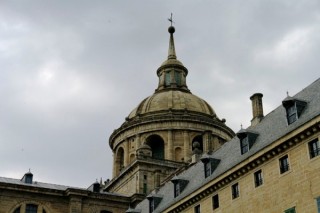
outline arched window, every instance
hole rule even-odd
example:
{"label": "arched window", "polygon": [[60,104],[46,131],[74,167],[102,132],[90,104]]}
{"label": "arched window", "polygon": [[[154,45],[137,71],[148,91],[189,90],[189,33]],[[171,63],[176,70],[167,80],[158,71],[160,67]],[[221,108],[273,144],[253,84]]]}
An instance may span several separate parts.
{"label": "arched window", "polygon": [[119,174],[120,172],[124,167],[124,150],[121,146],[120,148],[118,148],[116,156],[116,173]]}
{"label": "arched window", "polygon": [[12,212],[14,213],[23,213],[21,212],[30,213],[36,213],[38,212],[47,213],[47,212],[43,206],[41,205],[36,204],[32,203],[26,203],[28,204],[23,204],[15,208],[16,209]]}
{"label": "arched window", "polygon": [[[201,135],[199,135],[195,137],[192,141],[192,150],[193,152],[196,146],[202,153],[203,151],[203,140]],[[199,144],[199,148],[198,145],[195,144],[197,143]]]}
{"label": "arched window", "polygon": [[148,137],[146,141],[147,145],[149,145],[152,151],[152,157],[158,159],[164,159],[164,142],[162,138],[158,135],[152,135]]}

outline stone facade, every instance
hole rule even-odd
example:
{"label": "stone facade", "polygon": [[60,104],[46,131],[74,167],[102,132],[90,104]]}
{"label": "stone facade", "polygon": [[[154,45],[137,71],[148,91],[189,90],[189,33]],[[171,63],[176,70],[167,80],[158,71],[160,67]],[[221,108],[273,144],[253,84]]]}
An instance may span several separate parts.
{"label": "stone facade", "polygon": [[[95,192],[90,189],[83,189],[63,186],[52,184],[47,184],[34,181],[31,183],[26,183],[22,180],[6,178],[1,178],[0,187],[0,213],[23,213],[27,212],[48,213],[120,213],[125,212],[130,204],[131,200],[129,197],[122,196],[109,193],[104,193],[99,191]],[[29,212],[25,210],[29,208]]]}
{"label": "stone facade", "polygon": [[[235,137],[210,154],[203,154],[199,162],[191,165],[184,171],[179,173],[160,188],[154,191],[144,200],[136,206],[136,210],[140,212],[167,212],[171,213],[184,212],[190,213],[211,212],[279,212],[291,213],[300,212],[320,212],[320,98],[320,79],[317,80],[293,97],[288,97],[283,100],[282,104],[265,117],[256,111],[262,112],[262,94],[259,94],[259,104],[253,104],[253,117],[259,117],[259,121],[253,122],[251,126],[236,133]],[[183,188],[177,186],[178,180],[186,183]],[[153,197],[158,199],[155,204]],[[254,103],[258,100],[251,98]]]}

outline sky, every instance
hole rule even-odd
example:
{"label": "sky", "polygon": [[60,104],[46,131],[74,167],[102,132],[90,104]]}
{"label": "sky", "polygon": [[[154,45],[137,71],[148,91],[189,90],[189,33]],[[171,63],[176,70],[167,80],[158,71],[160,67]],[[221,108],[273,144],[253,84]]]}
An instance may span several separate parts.
{"label": "sky", "polygon": [[158,84],[156,70],[167,57],[169,38],[167,29],[170,25],[168,19],[172,13],[176,31],[174,35],[177,57],[188,69],[187,84],[192,93],[206,100],[213,108],[220,119],[225,118],[226,124],[236,132],[240,130],[240,126],[248,127],[252,118],[251,102],[249,98],[254,93],[263,93],[264,114],[266,115],[281,104],[287,93],[292,96],[319,78],[320,56],[320,1],[316,0],[201,0],[197,1],[185,0],[162,0],[110,1],[95,0],[85,1],[79,0],[31,1],[1,0],[0,8],[0,176],[20,179],[30,169],[36,181],[87,188],[98,179],[112,179],[112,152],[108,144],[109,137],[114,129],[119,128],[131,111],[147,96],[152,95]]}

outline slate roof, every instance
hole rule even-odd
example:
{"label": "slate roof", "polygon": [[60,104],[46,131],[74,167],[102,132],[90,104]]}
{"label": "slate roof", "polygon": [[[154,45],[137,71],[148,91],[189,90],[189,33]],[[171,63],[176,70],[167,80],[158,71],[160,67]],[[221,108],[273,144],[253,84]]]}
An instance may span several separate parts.
{"label": "slate roof", "polygon": [[[32,184],[26,183],[22,181],[19,179],[10,178],[4,177],[0,177],[0,184],[4,183],[7,184],[23,186],[38,188],[41,188],[51,190],[57,190],[62,192],[67,190],[68,189],[83,190],[81,191],[88,192],[92,192],[92,189],[89,187],[88,189],[84,188],[67,186],[55,184],[33,181]],[[101,194],[125,197],[128,197],[120,194],[107,192],[106,192],[100,191],[99,193]]]}
{"label": "slate roof", "polygon": [[[210,155],[214,158],[221,160],[219,164],[211,176],[206,179],[204,175],[204,167],[202,162],[200,161],[177,176],[180,178],[190,181],[189,182],[185,189],[178,197],[174,198],[174,185],[170,180],[162,187],[155,192],[151,192],[157,194],[164,195],[162,200],[157,207],[154,212],[161,212],[173,204],[177,202],[205,184],[231,169],[238,164],[239,164],[253,155],[294,130],[314,118],[320,115],[320,78],[294,96],[292,98],[303,100],[307,102],[307,106],[302,113],[299,119],[290,125],[287,124],[286,113],[285,108],[281,105],[265,116],[256,126],[247,128],[247,130],[253,131],[259,135],[250,150],[246,154],[241,155],[239,138],[235,137],[226,143],[220,148]],[[142,213],[149,212],[149,201],[146,199],[137,205],[136,209],[140,209]]]}

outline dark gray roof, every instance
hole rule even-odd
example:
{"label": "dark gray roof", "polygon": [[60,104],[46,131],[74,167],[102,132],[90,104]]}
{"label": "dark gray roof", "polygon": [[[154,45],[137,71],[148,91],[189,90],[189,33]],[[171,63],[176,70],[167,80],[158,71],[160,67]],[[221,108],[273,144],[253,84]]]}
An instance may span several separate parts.
{"label": "dark gray roof", "polygon": [[[31,184],[27,183],[24,182],[19,179],[9,178],[4,177],[0,177],[0,183],[4,183],[8,184],[24,186],[30,187],[41,188],[51,190],[55,190],[64,191],[68,189],[73,189],[85,191],[92,192],[92,189],[90,189],[75,187],[60,185],[48,183],[46,183],[34,181]],[[100,194],[103,194],[117,196],[128,197],[117,193],[103,192],[101,190]]]}
{"label": "dark gray roof", "polygon": [[[320,78],[314,82],[293,97],[293,98],[303,100],[307,102],[307,105],[299,119],[290,125],[287,124],[286,113],[285,108],[281,105],[265,116],[260,123],[253,127],[248,127],[247,131],[253,131],[258,134],[256,141],[248,152],[242,155],[241,155],[239,138],[235,137],[227,142],[219,149],[214,152],[211,156],[216,159],[220,159],[221,161],[211,176],[207,178],[204,177],[204,167],[202,162],[197,163],[185,171],[178,175],[178,178],[189,180],[188,184],[182,193],[178,197],[174,198],[174,188],[173,184],[170,180],[162,187],[155,192],[151,192],[157,194],[164,195],[158,206],[154,212],[161,212],[170,206],[191,193],[206,183],[209,182],[232,168],[256,153],[297,128],[315,117],[320,115]],[[148,206],[149,204],[147,198],[137,205],[137,209],[141,209],[144,212],[148,212]]]}

